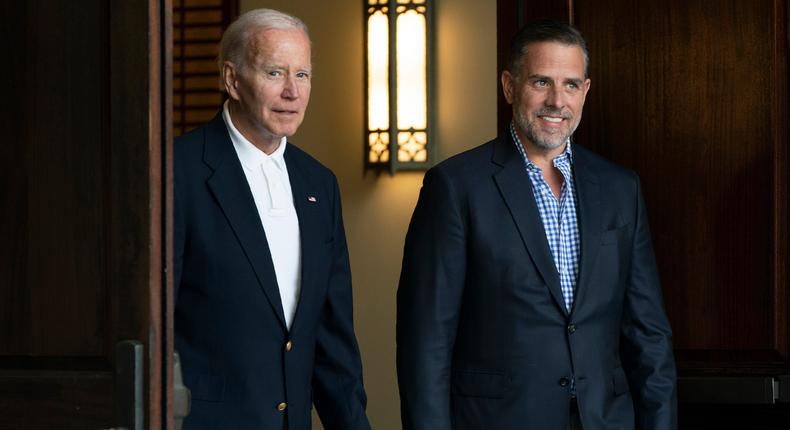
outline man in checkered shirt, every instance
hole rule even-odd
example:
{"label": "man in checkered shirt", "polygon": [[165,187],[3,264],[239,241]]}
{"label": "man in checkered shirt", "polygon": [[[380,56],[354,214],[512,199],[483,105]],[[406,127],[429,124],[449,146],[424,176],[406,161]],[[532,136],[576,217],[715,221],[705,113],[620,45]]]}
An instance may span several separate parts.
{"label": "man in checkered shirt", "polygon": [[404,429],[456,430],[463,429],[677,429],[676,375],[669,324],[665,313],[639,179],[636,174],[594,154],[570,139],[579,122],[591,81],[586,74],[590,56],[580,32],[567,24],[541,20],[526,25],[514,38],[508,65],[501,78],[505,98],[513,107],[513,121],[499,138],[442,162],[427,173],[406,241],[398,295],[397,362]]}

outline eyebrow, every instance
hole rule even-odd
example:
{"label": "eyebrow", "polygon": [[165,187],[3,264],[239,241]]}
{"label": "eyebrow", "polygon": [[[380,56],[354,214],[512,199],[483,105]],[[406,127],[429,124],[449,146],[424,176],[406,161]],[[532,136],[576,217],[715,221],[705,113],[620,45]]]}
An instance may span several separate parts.
{"label": "eyebrow", "polygon": [[[541,80],[554,81],[553,79],[544,75],[534,74],[529,76],[528,77],[529,80]],[[583,84],[584,80],[579,78],[569,78],[564,80],[564,83],[572,83],[578,85],[576,86],[580,86]]]}
{"label": "eyebrow", "polygon": [[286,70],[291,70],[295,72],[303,72],[312,73],[312,67],[296,67],[289,69],[289,67],[284,65],[272,63],[263,63],[260,67],[265,69]]}

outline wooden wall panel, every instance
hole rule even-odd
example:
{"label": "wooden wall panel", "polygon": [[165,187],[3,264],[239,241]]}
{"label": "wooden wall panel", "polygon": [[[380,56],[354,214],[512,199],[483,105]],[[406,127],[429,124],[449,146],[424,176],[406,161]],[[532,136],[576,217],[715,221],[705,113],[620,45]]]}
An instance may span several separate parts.
{"label": "wooden wall panel", "polygon": [[104,210],[108,195],[108,165],[102,161],[106,155],[106,120],[108,113],[108,82],[106,8],[99,0],[78,8],[64,1],[48,4],[30,3],[26,12],[18,8],[9,11],[12,29],[26,26],[36,29],[9,40],[19,40],[24,59],[16,57],[23,72],[7,90],[18,120],[8,124],[6,147],[13,148],[4,160],[11,169],[4,178],[2,220],[4,245],[0,249],[0,286],[0,316],[0,355],[66,355],[85,356],[100,355],[107,347],[105,340],[107,294],[104,288],[108,281],[106,260],[108,215]]}
{"label": "wooden wall panel", "polygon": [[592,86],[576,141],[638,172],[643,181],[668,312],[675,332],[675,345],[680,363],[749,367],[759,360],[761,368],[769,362],[781,367],[788,357],[782,357],[777,340],[777,286],[774,282],[776,217],[777,183],[785,167],[775,165],[778,147],[785,142],[776,132],[785,120],[772,112],[778,87],[774,58],[777,52],[767,31],[774,22],[774,1],[762,0],[745,9],[737,0],[711,2],[676,0],[637,3],[614,1],[574,1],[576,24],[588,39],[592,56],[590,67]]}
{"label": "wooden wall panel", "polygon": [[[105,373],[70,371],[22,371],[6,372],[0,371],[0,429],[20,429],[97,430],[115,426],[115,408],[113,397],[113,381],[111,373]],[[28,413],[20,413],[20,411],[36,411]]]}
{"label": "wooden wall panel", "polygon": [[89,429],[130,426],[117,420],[115,381],[115,346],[118,341],[133,339],[144,345],[143,405],[147,428],[160,428],[167,407],[163,393],[161,359],[168,349],[162,315],[167,283],[163,268],[169,264],[166,235],[167,186],[171,171],[166,157],[170,124],[169,110],[162,96],[168,90],[164,63],[171,53],[162,38],[163,27],[170,24],[166,1],[126,2],[85,1],[77,7],[69,0],[44,2],[4,2],[0,8],[2,37],[15,49],[8,52],[8,62],[14,66],[7,82],[3,116],[6,143],[0,149],[5,165],[0,183],[0,228],[4,243],[0,250],[0,428],[27,429]]}
{"label": "wooden wall panel", "polygon": [[[773,221],[774,235],[773,239],[774,311],[775,343],[783,357],[790,357],[790,149],[787,144],[790,140],[790,64],[790,0],[774,0],[772,31],[773,60],[771,67],[773,75],[774,92],[771,101],[773,139],[775,156],[773,160],[774,178],[774,216]],[[790,392],[790,387],[785,387],[786,392]]]}

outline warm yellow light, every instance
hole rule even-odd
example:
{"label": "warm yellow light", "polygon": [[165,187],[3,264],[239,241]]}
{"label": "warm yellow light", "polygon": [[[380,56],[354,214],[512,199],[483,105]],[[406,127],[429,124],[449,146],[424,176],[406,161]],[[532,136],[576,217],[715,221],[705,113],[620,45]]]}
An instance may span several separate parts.
{"label": "warm yellow light", "polygon": [[389,151],[388,147],[389,143],[389,134],[387,130],[383,132],[378,132],[369,133],[369,139],[368,148],[369,146],[368,157],[369,161],[375,163],[389,161]]}
{"label": "warm yellow light", "polygon": [[403,168],[422,168],[430,162],[429,149],[428,86],[428,30],[431,13],[430,8],[431,2],[427,0],[366,0],[367,30],[366,48],[367,60],[367,139],[365,153],[366,168],[389,168],[391,174]]}
{"label": "warm yellow light", "polygon": [[397,43],[396,47],[397,63],[397,127],[402,130],[415,129],[425,129],[427,124],[426,37],[426,20],[425,16],[412,9],[398,16],[397,21]]}
{"label": "warm yellow light", "polygon": [[380,10],[372,14],[368,19],[367,53],[368,57],[368,127],[369,131],[378,130],[385,130],[389,128],[389,96],[388,92],[389,80],[388,70],[389,66],[389,31],[388,16]]}
{"label": "warm yellow light", "polygon": [[427,132],[398,132],[398,160],[402,162],[423,162],[427,161],[427,150],[426,146],[427,142]]}

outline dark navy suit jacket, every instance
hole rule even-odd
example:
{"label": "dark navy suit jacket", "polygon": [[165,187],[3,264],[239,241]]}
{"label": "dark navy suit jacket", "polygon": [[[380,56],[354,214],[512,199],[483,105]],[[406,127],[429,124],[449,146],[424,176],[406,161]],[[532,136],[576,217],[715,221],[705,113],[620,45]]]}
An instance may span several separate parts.
{"label": "dark navy suit jacket", "polygon": [[[331,171],[290,143],[284,153],[299,221],[302,255],[301,292],[291,331],[286,325],[269,247],[251,192],[220,113],[211,122],[177,139],[174,152],[175,200],[175,346],[181,356],[185,384],[192,392],[192,410],[185,422],[185,429],[281,429],[300,430],[311,428],[311,410],[313,401],[326,430],[369,429],[359,352],[353,330],[351,278],[337,182]],[[284,412],[277,406],[286,403]]]}
{"label": "dark navy suit jacket", "polygon": [[671,343],[671,331],[665,313],[638,176],[576,145],[573,150],[581,241],[580,273],[572,311],[566,312],[559,280],[522,158],[509,137],[503,137],[451,158],[428,171],[407,235],[397,303],[397,362],[404,429],[447,430],[451,429],[566,430],[571,396],[571,378],[575,375],[576,394],[584,429],[676,429],[676,374]]}

